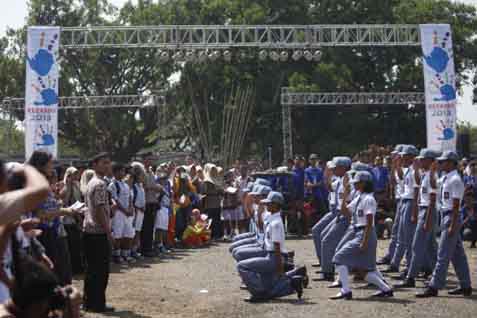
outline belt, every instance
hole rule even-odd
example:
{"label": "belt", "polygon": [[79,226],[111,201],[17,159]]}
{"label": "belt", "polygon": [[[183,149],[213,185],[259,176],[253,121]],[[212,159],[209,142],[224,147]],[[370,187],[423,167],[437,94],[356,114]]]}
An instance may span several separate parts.
{"label": "belt", "polygon": [[430,206],[423,205],[419,205],[419,208],[422,209],[426,208],[426,209]]}

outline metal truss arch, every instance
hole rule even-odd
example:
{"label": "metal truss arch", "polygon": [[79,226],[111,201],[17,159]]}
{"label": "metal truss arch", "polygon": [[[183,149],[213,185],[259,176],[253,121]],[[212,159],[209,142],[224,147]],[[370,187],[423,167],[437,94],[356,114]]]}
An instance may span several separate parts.
{"label": "metal truss arch", "polygon": [[362,25],[354,24],[352,25],[170,25],[148,26],[121,26],[65,27],[61,28],[61,47],[67,49],[108,48],[156,48],[168,50],[195,49],[253,48],[264,49],[298,49],[317,48],[331,46],[420,46],[420,34],[418,25],[399,24],[395,25],[382,24],[370,25]]}

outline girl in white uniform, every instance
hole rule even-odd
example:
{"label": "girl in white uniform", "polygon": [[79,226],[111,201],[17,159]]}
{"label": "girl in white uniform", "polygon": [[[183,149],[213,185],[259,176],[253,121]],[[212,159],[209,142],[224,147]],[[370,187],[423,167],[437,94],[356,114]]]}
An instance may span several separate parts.
{"label": "girl in white uniform", "polygon": [[334,257],[333,262],[339,275],[342,286],[341,291],[330,299],[352,299],[352,293],[349,282],[349,273],[350,269],[365,271],[367,272],[365,279],[370,283],[375,285],[381,290],[373,297],[393,297],[393,290],[387,285],[382,276],[376,267],[376,260],[377,238],[374,226],[374,219],[376,212],[377,204],[373,194],[372,177],[370,173],[366,171],[361,171],[356,174],[352,182],[353,182],[358,193],[350,204],[342,204],[341,213],[351,219],[351,227],[341,241]]}

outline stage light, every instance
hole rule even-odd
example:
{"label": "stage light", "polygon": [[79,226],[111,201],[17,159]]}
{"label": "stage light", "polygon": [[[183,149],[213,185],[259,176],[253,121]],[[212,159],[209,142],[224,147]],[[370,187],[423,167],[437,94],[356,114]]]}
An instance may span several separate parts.
{"label": "stage light", "polygon": [[319,62],[321,60],[322,56],[322,52],[320,50],[317,50],[313,53],[313,57],[314,61]]}
{"label": "stage light", "polygon": [[303,52],[301,50],[297,50],[296,52],[295,50],[292,56],[293,60],[297,61],[301,59],[303,55]]}
{"label": "stage light", "polygon": [[225,50],[223,53],[223,57],[225,61],[230,62],[232,59],[232,52],[228,50]]}
{"label": "stage light", "polygon": [[207,60],[207,53],[204,51],[199,51],[198,55],[197,56],[199,62],[202,63],[206,62]]}
{"label": "stage light", "polygon": [[289,54],[287,51],[282,51],[280,54],[280,61],[285,62],[288,60]]}
{"label": "stage light", "polygon": [[159,58],[160,62],[164,62],[163,63],[168,61],[170,57],[169,54],[170,53],[166,51],[162,51]]}
{"label": "stage light", "polygon": [[176,61],[180,61],[184,59],[184,55],[182,51],[178,51],[173,54],[173,59]]}
{"label": "stage light", "polygon": [[259,53],[259,60],[264,61],[267,59],[268,55],[267,51],[265,50],[261,50]]}
{"label": "stage light", "polygon": [[280,58],[280,57],[279,53],[275,51],[271,51],[269,55],[271,60],[275,62],[277,62]]}
{"label": "stage light", "polygon": [[308,61],[312,61],[313,59],[313,53],[312,55],[311,51],[307,50],[305,51],[304,51],[303,55],[306,60]]}
{"label": "stage light", "polygon": [[193,62],[195,59],[195,53],[192,51],[188,51],[185,56],[185,60],[188,62]]}
{"label": "stage light", "polygon": [[220,51],[214,51],[210,53],[209,53],[208,57],[211,61],[215,61],[219,58],[221,54]]}

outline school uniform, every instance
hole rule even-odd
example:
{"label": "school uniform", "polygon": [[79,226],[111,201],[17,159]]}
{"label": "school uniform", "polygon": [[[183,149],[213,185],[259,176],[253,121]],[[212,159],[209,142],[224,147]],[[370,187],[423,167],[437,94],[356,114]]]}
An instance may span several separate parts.
{"label": "school uniform", "polygon": [[261,257],[266,255],[264,245],[264,241],[265,233],[266,229],[269,224],[271,216],[270,212],[266,211],[262,213],[263,227],[264,231],[257,230],[257,235],[256,233],[255,241],[250,240],[248,241],[240,241],[246,243],[233,249],[232,254],[233,258],[238,262],[247,259],[255,257]]}
{"label": "school uniform", "polygon": [[[448,231],[452,221],[453,208],[454,200],[458,200],[461,204],[464,193],[464,184],[457,170],[453,170],[443,177],[441,186],[439,190],[441,194],[440,196],[441,202],[440,208],[441,220],[441,235],[439,245],[436,265],[431,279],[427,289],[422,293],[418,294],[417,297],[426,297],[437,296],[437,291],[444,288],[446,284],[449,262],[452,262],[454,268],[461,287],[448,293],[452,294],[463,294],[469,297],[472,293],[471,280],[469,271],[469,267],[467,259],[459,229],[462,225],[462,220],[460,217],[456,220],[458,223],[455,231],[451,236]],[[458,157],[455,153],[449,152],[445,152],[438,160],[453,160],[457,162]]]}
{"label": "school uniform", "polygon": [[[408,265],[408,271],[405,284],[410,285],[414,285],[414,280],[422,269],[429,271],[433,270],[435,266],[437,255],[437,244],[435,239],[436,209],[429,210],[431,195],[436,195],[436,188],[432,187],[431,182],[431,171],[425,171],[422,176],[419,191],[419,209],[418,222],[412,244],[412,255],[410,263]],[[424,229],[428,213],[432,213],[432,223],[431,228],[426,231]]]}
{"label": "school uniform", "polygon": [[[112,230],[114,239],[121,239],[126,238],[130,239],[134,238],[135,234],[135,230],[133,226],[133,221],[134,217],[126,215],[127,211],[123,211],[118,208],[115,212],[112,221]],[[125,209],[129,209],[130,203],[130,198],[131,192],[129,186],[124,182],[120,180],[113,179],[113,181],[109,184],[108,189],[110,193],[112,198],[117,202]]]}
{"label": "school uniform", "polygon": [[[333,260],[340,277],[342,288],[340,293],[331,299],[352,299],[352,294],[349,285],[349,269],[354,269],[363,270],[367,272],[365,279],[370,283],[375,285],[382,291],[373,296],[386,297],[391,297],[393,294],[391,288],[385,283],[376,267],[377,236],[374,227],[374,219],[376,212],[377,204],[372,193],[365,193],[357,192],[355,198],[347,205],[347,209],[351,212],[352,217],[351,225],[340,243]],[[372,229],[369,234],[367,246],[365,250],[361,250],[361,246],[365,237],[365,231],[367,224],[368,215],[372,215],[373,222]],[[364,172],[358,172],[356,178],[355,182],[371,180],[371,174]]]}
{"label": "school uniform", "polygon": [[402,258],[406,255],[407,264],[410,264],[412,253],[412,243],[417,225],[411,221],[412,217],[412,210],[415,203],[415,191],[420,186],[416,183],[415,176],[415,171],[410,166],[403,175],[403,192],[401,196],[400,216],[400,220],[398,236],[395,252],[391,261],[391,268],[397,271],[399,268]]}
{"label": "school uniform", "polygon": [[[282,257],[287,252],[285,248],[285,234],[284,225],[279,211],[270,216],[269,224],[265,231],[264,245],[267,256],[248,259],[238,263],[237,268],[242,279],[253,299],[267,300],[290,295],[297,291],[293,286],[293,275],[296,274],[296,271],[289,272],[284,275],[278,275],[276,270],[279,261],[278,257]],[[276,256],[274,244],[279,242],[282,256]]]}

